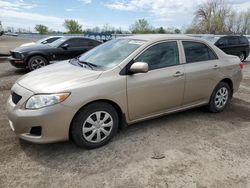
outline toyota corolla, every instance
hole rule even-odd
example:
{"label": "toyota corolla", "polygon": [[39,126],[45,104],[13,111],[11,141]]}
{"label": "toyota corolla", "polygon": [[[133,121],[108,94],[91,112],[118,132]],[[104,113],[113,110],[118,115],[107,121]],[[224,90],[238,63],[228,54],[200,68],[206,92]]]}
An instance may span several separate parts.
{"label": "toyota corolla", "polygon": [[25,75],[15,83],[11,90],[11,94],[7,103],[8,115],[11,129],[22,139],[36,143],[49,143],[72,139],[77,146],[88,148],[96,148],[108,143],[120,127],[137,122],[167,114],[200,106],[206,106],[212,113],[223,111],[238,88],[242,79],[242,71],[243,65],[238,57],[226,54],[216,47],[200,39],[179,35],[137,35],[113,40],[103,44],[74,59],[45,67]]}

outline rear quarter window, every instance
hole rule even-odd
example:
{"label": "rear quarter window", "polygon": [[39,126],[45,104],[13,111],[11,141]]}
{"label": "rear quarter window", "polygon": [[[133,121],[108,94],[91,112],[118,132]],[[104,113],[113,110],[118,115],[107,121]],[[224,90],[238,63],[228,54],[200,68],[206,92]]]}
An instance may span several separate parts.
{"label": "rear quarter window", "polygon": [[186,59],[186,63],[190,63],[197,62],[213,60],[218,59],[215,53],[206,45],[202,43],[198,42],[182,41],[185,53]]}

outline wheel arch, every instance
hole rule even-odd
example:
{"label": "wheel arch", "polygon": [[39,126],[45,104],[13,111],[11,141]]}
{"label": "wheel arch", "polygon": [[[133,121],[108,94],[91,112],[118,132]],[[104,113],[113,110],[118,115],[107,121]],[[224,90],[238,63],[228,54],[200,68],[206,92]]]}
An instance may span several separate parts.
{"label": "wheel arch", "polygon": [[46,59],[48,62],[49,64],[49,60],[48,57],[44,54],[40,52],[34,52],[29,54],[28,54],[25,60],[25,64],[28,65],[28,61],[31,60],[29,59],[35,56],[40,56]]}
{"label": "wheel arch", "polygon": [[222,82],[223,82],[229,85],[229,86],[231,90],[231,94],[230,98],[232,98],[234,91],[234,87],[232,79],[228,78],[225,78],[221,80],[218,84]]}
{"label": "wheel arch", "polygon": [[122,129],[126,127],[127,125],[126,117],[121,108],[117,103],[111,100],[105,99],[97,99],[99,100],[95,100],[87,103],[80,108],[75,114],[71,121],[69,129],[69,139],[71,139],[71,133],[72,123],[76,117],[79,112],[84,108],[89,105],[94,103],[98,103],[103,102],[108,104],[115,108],[116,111],[118,115],[119,121],[119,129]]}

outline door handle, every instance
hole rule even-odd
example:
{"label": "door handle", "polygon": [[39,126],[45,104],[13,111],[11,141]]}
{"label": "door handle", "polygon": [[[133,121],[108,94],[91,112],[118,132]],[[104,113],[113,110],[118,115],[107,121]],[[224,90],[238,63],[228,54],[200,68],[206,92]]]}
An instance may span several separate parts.
{"label": "door handle", "polygon": [[219,66],[218,65],[214,65],[213,68],[215,70],[219,69]]}
{"label": "door handle", "polygon": [[179,77],[184,76],[184,73],[177,71],[179,72],[177,72],[172,76],[176,77]]}

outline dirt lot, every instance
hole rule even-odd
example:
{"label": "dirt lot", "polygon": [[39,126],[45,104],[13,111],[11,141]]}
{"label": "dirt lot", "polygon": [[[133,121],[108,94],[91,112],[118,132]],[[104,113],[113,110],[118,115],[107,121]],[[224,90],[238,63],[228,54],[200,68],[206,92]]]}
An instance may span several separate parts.
{"label": "dirt lot", "polygon": [[[0,187],[80,187],[133,187],[137,188],[144,187],[173,187],[204,188],[208,187],[227,188],[234,187],[245,188],[250,187],[250,61],[246,65],[244,71],[244,79],[238,93],[236,93],[230,106],[223,112],[219,114],[212,114],[201,108],[179,113],[133,125],[118,134],[109,145],[95,150],[87,150],[79,149],[69,142],[46,145],[38,145],[20,141],[10,129],[6,115],[5,103],[10,92],[10,87],[25,71],[17,70],[6,63],[4,59],[0,59],[0,96]],[[164,156],[164,159],[151,159],[156,156]]]}

